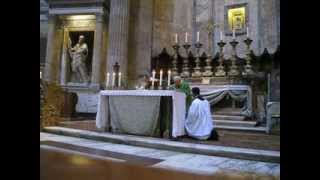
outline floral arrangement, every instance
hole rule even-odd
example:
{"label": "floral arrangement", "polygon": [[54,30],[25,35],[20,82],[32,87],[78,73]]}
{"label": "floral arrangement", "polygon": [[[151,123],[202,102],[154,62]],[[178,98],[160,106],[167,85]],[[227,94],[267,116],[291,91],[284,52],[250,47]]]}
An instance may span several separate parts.
{"label": "floral arrangement", "polygon": [[43,98],[40,109],[41,114],[40,115],[40,128],[41,128],[45,126],[52,126],[56,125],[62,120],[60,116],[63,100],[63,91],[61,87],[54,83],[43,83],[42,86],[42,93]]}

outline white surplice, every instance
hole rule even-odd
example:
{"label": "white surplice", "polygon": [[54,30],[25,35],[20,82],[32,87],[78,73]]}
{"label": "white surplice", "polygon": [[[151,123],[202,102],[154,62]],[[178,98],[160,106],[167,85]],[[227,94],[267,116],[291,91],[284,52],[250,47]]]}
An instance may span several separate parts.
{"label": "white surplice", "polygon": [[193,100],[193,101],[189,109],[188,115],[185,123],[185,127],[187,131],[188,135],[194,138],[202,140],[205,140],[209,138],[212,130],[214,128],[210,110],[210,106],[208,101],[206,100],[201,100],[197,98],[197,99]]}

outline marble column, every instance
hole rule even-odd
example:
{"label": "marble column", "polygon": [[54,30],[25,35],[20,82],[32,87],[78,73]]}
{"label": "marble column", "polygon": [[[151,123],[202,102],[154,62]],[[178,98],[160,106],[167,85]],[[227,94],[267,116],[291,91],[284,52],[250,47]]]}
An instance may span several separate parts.
{"label": "marble column", "polygon": [[118,62],[120,66],[120,71],[123,75],[124,83],[126,83],[127,77],[128,52],[128,48],[129,26],[129,20],[130,4],[130,0],[111,0],[110,3],[109,29],[109,35],[108,33],[109,39],[108,44],[107,61],[106,70],[112,74],[112,70],[114,63]]}
{"label": "marble column", "polygon": [[56,29],[57,17],[52,15],[51,14],[48,18],[48,32],[47,41],[46,54],[45,65],[44,80],[47,81],[51,82],[54,81],[54,76],[55,76],[53,71],[54,69],[53,65],[54,63],[54,54],[55,38],[56,32],[55,34]]}
{"label": "marble column", "polygon": [[99,86],[100,84],[101,63],[102,57],[103,39],[103,22],[104,17],[103,14],[97,14],[96,17],[96,27],[94,41],[94,50],[93,55],[92,68],[91,85],[100,87]]}

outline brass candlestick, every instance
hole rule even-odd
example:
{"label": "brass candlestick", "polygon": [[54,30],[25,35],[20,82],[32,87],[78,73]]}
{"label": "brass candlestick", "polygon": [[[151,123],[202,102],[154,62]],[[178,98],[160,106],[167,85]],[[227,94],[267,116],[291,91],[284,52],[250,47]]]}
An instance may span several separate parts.
{"label": "brass candlestick", "polygon": [[208,54],[207,58],[205,62],[206,62],[206,67],[205,65],[204,69],[206,71],[201,74],[205,77],[211,77],[213,75],[212,68],[211,64],[212,58],[211,54]]}
{"label": "brass candlestick", "polygon": [[185,48],[186,52],[186,57],[184,57],[183,64],[183,71],[181,75],[181,77],[185,78],[190,77],[190,73],[189,62],[189,49],[191,46],[191,45],[187,43],[182,46]]}
{"label": "brass candlestick", "polygon": [[236,46],[237,46],[239,42],[237,42],[234,38],[233,41],[230,42],[230,44],[232,47],[232,53],[231,60],[232,66],[231,64],[230,70],[228,74],[228,75],[233,76],[238,76],[240,74],[238,68],[236,64]]}
{"label": "brass candlestick", "polygon": [[252,69],[251,62],[251,53],[250,46],[252,42],[252,41],[248,36],[247,39],[244,40],[244,44],[245,43],[247,47],[246,58],[246,63],[244,71],[242,74],[245,76],[249,76],[254,74],[254,73]]}
{"label": "brass candlestick", "polygon": [[173,47],[175,51],[175,53],[173,57],[172,66],[172,76],[176,76],[179,75],[178,70],[177,63],[178,65],[178,58],[179,50],[180,46],[178,44],[174,44],[176,45],[173,45]]}
{"label": "brass candlestick", "polygon": [[204,69],[205,71],[201,74],[205,77],[211,77],[213,75],[211,63],[212,59],[211,50],[211,33],[212,35],[211,31],[208,30],[208,36],[209,40],[208,45],[208,53],[207,58],[205,62],[206,62],[206,65]]}
{"label": "brass candlestick", "polygon": [[208,53],[207,58],[205,62],[206,62],[206,66],[204,68],[205,71],[201,74],[205,77],[212,77],[213,75],[211,63],[212,61],[212,51],[211,53],[212,47],[211,48],[212,42],[212,33],[215,27],[219,27],[217,26],[219,25],[213,24],[212,20],[209,20],[207,26],[206,25],[205,29],[208,33]]}
{"label": "brass candlestick", "polygon": [[112,89],[115,90],[119,89],[118,85],[119,81],[119,76],[120,66],[118,62],[116,62],[113,66],[113,73],[115,73],[115,76],[111,78],[114,78],[114,86],[112,86]]}
{"label": "brass candlestick", "polygon": [[217,71],[215,72],[215,76],[221,77],[222,76],[226,76],[226,73],[223,66],[224,56],[223,51],[223,47],[227,44],[221,40],[221,41],[217,43],[219,47],[219,66],[217,67]]}
{"label": "brass candlestick", "polygon": [[195,46],[197,49],[197,56],[195,61],[196,63],[196,67],[193,69],[196,70],[192,73],[192,77],[201,77],[202,75],[200,65],[200,50],[202,46],[203,45],[199,42],[198,41],[195,45]]}

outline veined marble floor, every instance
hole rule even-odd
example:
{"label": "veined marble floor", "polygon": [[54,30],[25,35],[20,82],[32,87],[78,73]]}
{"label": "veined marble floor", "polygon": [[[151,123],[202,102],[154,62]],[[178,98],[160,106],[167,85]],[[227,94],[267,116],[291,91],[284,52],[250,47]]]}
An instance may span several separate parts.
{"label": "veined marble floor", "polygon": [[[246,160],[234,159],[222,157],[201,155],[195,154],[178,152],[141,147],[97,141],[58,135],[40,132],[40,142],[51,141],[99,150],[103,150],[114,153],[130,155],[143,158],[156,159],[161,161],[156,161],[148,166],[181,171],[185,171],[200,174],[214,174],[223,171],[231,171],[249,173],[253,173],[263,175],[270,175],[280,177],[280,164],[276,163],[270,163]],[[40,145],[40,146],[63,150],[63,147],[54,147],[54,145]],[[101,156],[96,154],[84,153],[88,155]],[[109,157],[110,159],[118,159],[113,157]],[[121,157],[117,160],[121,161]],[[70,151],[76,151],[75,149]],[[107,157],[101,157],[104,158],[109,158]]]}

